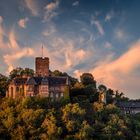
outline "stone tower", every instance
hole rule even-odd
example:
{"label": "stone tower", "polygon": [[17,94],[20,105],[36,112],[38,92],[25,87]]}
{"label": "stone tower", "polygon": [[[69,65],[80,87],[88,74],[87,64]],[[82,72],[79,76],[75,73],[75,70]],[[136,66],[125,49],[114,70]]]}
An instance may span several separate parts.
{"label": "stone tower", "polygon": [[35,64],[36,76],[49,76],[49,58],[47,57],[42,58],[44,57],[36,57]]}

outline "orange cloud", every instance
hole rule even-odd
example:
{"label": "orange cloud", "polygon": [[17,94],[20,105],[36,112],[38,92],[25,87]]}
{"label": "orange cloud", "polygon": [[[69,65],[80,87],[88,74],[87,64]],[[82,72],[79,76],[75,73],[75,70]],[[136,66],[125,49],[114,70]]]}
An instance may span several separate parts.
{"label": "orange cloud", "polygon": [[26,28],[26,24],[28,20],[27,16],[26,18],[22,19],[21,18],[18,22],[18,25],[22,28]]}
{"label": "orange cloud", "polygon": [[18,66],[18,60],[24,57],[31,56],[29,57],[33,57],[34,55],[34,50],[32,48],[28,47],[24,48],[18,44],[16,36],[14,30],[12,30],[8,33],[7,37],[9,41],[8,42],[4,42],[3,37],[5,34],[6,36],[5,31],[2,25],[2,20],[0,19],[1,20],[0,27],[0,51],[2,52],[3,56],[3,60],[8,67],[7,74],[13,69],[13,68]]}
{"label": "orange cloud", "polygon": [[19,49],[19,46],[16,39],[14,31],[11,31],[9,34],[9,47],[13,49]]}
{"label": "orange cloud", "polygon": [[[115,89],[120,89],[126,91],[127,87],[128,89],[131,84],[131,87],[134,87],[136,83],[138,83],[137,87],[140,91],[140,85],[139,78],[135,76],[135,79],[133,74],[132,76],[132,73],[135,73],[136,69],[140,66],[140,40],[139,40],[131,46],[130,49],[117,59],[113,61],[109,61],[103,62],[104,63],[98,65],[93,69],[91,71],[97,80],[105,84],[110,87],[114,88]],[[133,82],[134,81],[136,82]]]}
{"label": "orange cloud", "polygon": [[26,56],[26,57],[31,56],[35,55],[34,54],[34,51],[30,48],[25,48],[23,49],[18,50],[20,51],[12,52],[14,53],[4,55],[4,61],[8,66],[8,72],[10,72],[14,67],[19,59]]}
{"label": "orange cloud", "polygon": [[39,10],[38,6],[36,2],[36,0],[25,0],[25,3],[28,9],[29,9],[33,16],[38,16],[39,14]]}
{"label": "orange cloud", "polygon": [[46,5],[45,10],[44,21],[49,21],[53,18],[59,14],[56,12],[56,11],[59,5],[59,1],[57,0],[55,1],[50,3]]}

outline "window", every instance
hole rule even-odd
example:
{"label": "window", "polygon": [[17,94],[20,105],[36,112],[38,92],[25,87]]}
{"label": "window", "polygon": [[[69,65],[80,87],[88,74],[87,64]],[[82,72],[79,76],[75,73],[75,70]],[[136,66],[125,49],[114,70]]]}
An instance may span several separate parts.
{"label": "window", "polygon": [[61,97],[65,96],[63,95],[65,94],[61,93]]}
{"label": "window", "polygon": [[28,86],[28,91],[32,91],[30,92],[34,91],[34,86]]}
{"label": "window", "polygon": [[48,90],[47,86],[41,86],[41,90],[43,91],[47,91]]}
{"label": "window", "polygon": [[53,92],[51,92],[50,95],[51,98],[53,98]]}
{"label": "window", "polygon": [[58,92],[57,94],[56,92],[56,98],[60,97],[59,96]]}
{"label": "window", "polygon": [[55,87],[55,90],[59,90],[59,88],[57,87]]}
{"label": "window", "polygon": [[19,92],[19,87],[16,87],[16,92]]}
{"label": "window", "polygon": [[11,87],[11,97],[13,97],[13,87]]}

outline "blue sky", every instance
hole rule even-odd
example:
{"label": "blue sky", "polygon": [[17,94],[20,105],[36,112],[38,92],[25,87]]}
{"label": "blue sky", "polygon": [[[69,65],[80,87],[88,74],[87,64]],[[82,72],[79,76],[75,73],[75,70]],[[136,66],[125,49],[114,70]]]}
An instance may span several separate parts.
{"label": "blue sky", "polygon": [[66,72],[78,78],[83,72],[91,72],[99,84],[102,83],[107,85],[108,87],[122,91],[130,98],[140,98],[140,27],[139,29],[140,21],[140,1],[138,0],[64,0],[1,0],[0,5],[0,73],[7,74],[14,68],[19,67],[29,67],[34,69],[34,58],[37,56],[41,56],[41,46],[44,45],[44,56],[48,56],[50,59],[50,69],[53,70],[58,69]]}

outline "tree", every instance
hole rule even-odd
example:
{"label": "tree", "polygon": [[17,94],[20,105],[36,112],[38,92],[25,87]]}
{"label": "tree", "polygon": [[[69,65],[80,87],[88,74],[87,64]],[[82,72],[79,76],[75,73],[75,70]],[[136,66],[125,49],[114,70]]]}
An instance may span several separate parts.
{"label": "tree", "polygon": [[0,98],[5,96],[6,95],[6,91],[8,87],[8,78],[7,77],[0,74]]}
{"label": "tree", "polygon": [[84,119],[85,113],[86,113],[84,109],[80,108],[78,103],[74,104],[67,104],[63,109],[62,107],[63,116],[62,114],[62,119],[66,126],[66,128],[69,133],[73,132],[78,131],[80,127],[82,122]]}
{"label": "tree", "polygon": [[94,129],[85,121],[84,120],[81,126],[81,128],[78,133],[75,134],[75,137],[79,140],[92,140],[93,138],[94,133]]}
{"label": "tree", "polygon": [[108,89],[106,93],[106,97],[107,103],[113,103],[114,99],[113,95],[114,97],[114,91],[112,89]]}
{"label": "tree", "polygon": [[104,103],[102,102],[106,103],[106,90],[107,90],[106,86],[102,85],[100,85],[98,86],[99,92],[99,102],[102,103],[100,102]]}
{"label": "tree", "polygon": [[15,69],[14,69],[11,71],[9,76],[10,80],[14,79],[16,77],[20,77],[24,75],[27,76],[33,76],[34,74],[34,70],[27,68],[24,69],[19,67]]}
{"label": "tree", "polygon": [[52,72],[52,76],[67,76],[67,74],[65,75],[60,71],[59,70],[55,70]]}
{"label": "tree", "polygon": [[50,109],[44,120],[42,123],[41,127],[43,130],[44,131],[40,134],[40,138],[43,140],[47,140],[45,139],[50,140],[57,140],[59,139],[62,132],[62,128],[57,126],[57,119],[56,119],[54,110],[52,109],[51,111]]}
{"label": "tree", "polygon": [[93,75],[90,73],[83,73],[80,77],[81,83],[85,86],[90,85],[90,84],[94,85],[95,89],[96,87],[96,81],[94,79]]}
{"label": "tree", "polygon": [[120,93],[118,90],[115,92],[115,97],[114,97],[117,102],[120,101],[128,101],[130,99],[126,97],[125,97],[123,92]]}
{"label": "tree", "polygon": [[22,72],[22,75],[29,76],[33,76],[34,74],[34,70],[29,68],[25,68]]}

